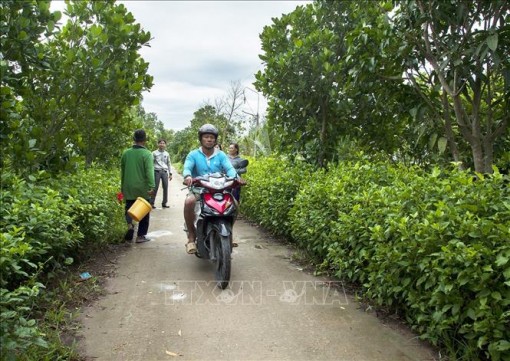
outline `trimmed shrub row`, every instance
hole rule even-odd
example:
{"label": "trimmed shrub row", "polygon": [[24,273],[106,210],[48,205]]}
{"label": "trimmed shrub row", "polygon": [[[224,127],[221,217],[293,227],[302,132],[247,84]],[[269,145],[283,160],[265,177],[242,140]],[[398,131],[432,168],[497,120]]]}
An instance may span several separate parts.
{"label": "trimmed shrub row", "polygon": [[250,163],[247,175],[242,176],[250,181],[250,186],[242,188],[242,195],[243,203],[242,210],[243,214],[256,221],[270,230],[277,235],[289,237],[291,233],[288,213],[300,188],[301,181],[310,177],[311,171],[310,167],[304,164],[299,170],[289,167],[288,163],[277,158],[269,157],[262,162],[248,157]]}
{"label": "trimmed shrub row", "polygon": [[271,158],[251,161],[246,177],[251,185],[243,190],[242,212],[277,234],[287,237],[314,256],[341,279],[359,284],[364,297],[379,305],[401,314],[422,338],[447,349],[452,359],[510,360],[510,193],[507,179],[499,173],[485,177],[454,169],[426,171],[388,163],[346,162],[326,170],[312,171],[301,165]]}
{"label": "trimmed shrub row", "polygon": [[0,241],[0,293],[0,340],[3,358],[14,358],[32,345],[45,346],[46,342],[43,336],[39,331],[35,320],[31,319],[31,311],[44,287],[41,275],[45,276],[72,263],[77,256],[86,254],[91,249],[97,249],[101,244],[120,240],[125,227],[122,205],[117,201],[116,196],[120,184],[118,176],[111,177],[112,172],[99,169],[83,170],[71,175],[55,179],[42,172],[23,179],[4,168],[1,175],[1,205],[2,209]]}

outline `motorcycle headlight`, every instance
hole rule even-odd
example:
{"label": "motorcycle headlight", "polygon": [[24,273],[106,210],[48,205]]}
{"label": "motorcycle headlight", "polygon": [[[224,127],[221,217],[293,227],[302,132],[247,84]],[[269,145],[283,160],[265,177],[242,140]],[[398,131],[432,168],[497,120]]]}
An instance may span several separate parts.
{"label": "motorcycle headlight", "polygon": [[221,193],[216,193],[213,195],[213,199],[215,199],[217,201],[222,201],[224,199],[224,195]]}

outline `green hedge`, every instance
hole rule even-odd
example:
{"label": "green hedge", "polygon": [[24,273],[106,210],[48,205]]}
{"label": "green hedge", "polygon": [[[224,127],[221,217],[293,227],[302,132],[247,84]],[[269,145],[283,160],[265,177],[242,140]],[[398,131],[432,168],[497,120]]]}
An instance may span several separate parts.
{"label": "green hedge", "polygon": [[[509,360],[510,340],[510,198],[508,179],[497,173],[477,180],[471,173],[454,170],[434,170],[430,172],[393,164],[361,162],[343,163],[328,170],[320,170],[300,178],[302,166],[275,159],[251,161],[247,178],[251,184],[243,192],[243,212],[276,233],[289,235],[292,240],[318,258],[324,266],[334,270],[340,279],[359,284],[364,296],[376,304],[402,314],[422,338],[445,348],[452,359],[475,359]],[[299,179],[288,193],[282,191],[280,177],[267,176],[276,165],[285,171],[285,180]],[[269,212],[271,200],[278,199],[278,206]]]}
{"label": "green hedge", "polygon": [[280,236],[289,236],[291,231],[288,213],[292,206],[295,197],[300,187],[302,180],[307,179],[311,173],[311,168],[303,164],[298,171],[287,162],[277,158],[265,158],[263,162],[256,161],[254,158],[248,158],[250,164],[247,169],[248,173],[243,175],[252,185],[243,188],[241,192],[242,206],[242,211],[245,215],[271,230],[276,234]]}
{"label": "green hedge", "polygon": [[33,345],[43,346],[47,343],[38,328],[31,311],[44,289],[42,282],[54,271],[71,264],[76,257],[84,255],[104,243],[120,241],[125,230],[125,221],[123,215],[123,207],[116,199],[120,184],[117,171],[113,177],[112,172],[100,169],[91,169],[79,171],[74,174],[58,178],[50,177],[44,172],[30,176],[26,179],[17,176],[7,169],[3,169],[1,176],[1,203],[2,209],[0,243],[1,298],[0,303],[0,338],[3,359],[16,358],[16,355]]}

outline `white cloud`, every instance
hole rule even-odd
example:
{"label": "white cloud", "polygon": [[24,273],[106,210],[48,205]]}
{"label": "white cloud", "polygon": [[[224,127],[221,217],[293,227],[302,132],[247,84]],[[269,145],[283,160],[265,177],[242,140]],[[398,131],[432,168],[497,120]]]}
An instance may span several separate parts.
{"label": "white cloud", "polygon": [[[153,38],[150,43],[151,47],[144,47],[141,51],[143,58],[150,63],[149,72],[154,78],[154,85],[150,92],[144,93],[143,106],[147,112],[154,112],[167,128],[178,130],[188,126],[193,114],[202,105],[225,95],[231,81],[240,81],[245,86],[253,88],[254,74],[263,67],[258,56],[261,52],[259,36],[264,26],[273,24],[271,18],[293,11],[298,5],[304,5],[310,1],[121,1],[146,31],[150,31]],[[259,110],[261,114],[265,108],[265,101],[255,93],[246,91],[247,112],[255,113],[258,99],[260,101]]]}
{"label": "white cloud", "polygon": [[[254,75],[258,70],[262,70],[262,62],[259,58],[261,51],[259,35],[263,30],[264,26],[272,24],[272,19],[291,12],[299,5],[305,5],[311,1],[184,1],[142,1],[126,0],[117,2],[124,4],[143,28],[151,33],[150,47],[143,47],[140,52],[143,58],[149,62],[149,74],[154,77],[154,85],[150,91],[144,93],[143,105],[146,111],[155,113],[168,129],[180,130],[188,126],[194,112],[206,103],[214,104],[214,100],[226,95],[231,82],[240,81],[243,86],[251,88],[246,93],[245,112],[263,114],[266,106],[265,100],[253,90]],[[64,1],[52,1],[52,10],[64,10],[65,6]]]}
{"label": "white cloud", "polygon": [[[156,113],[159,119],[165,123],[165,127],[171,129],[181,129],[189,125],[189,120],[191,119],[194,112],[207,102],[213,103],[215,98],[223,96],[224,90],[217,88],[191,84],[183,82],[170,82],[172,81],[153,87],[150,93],[144,94],[144,99],[143,104],[146,111]],[[177,122],[180,119],[187,119],[184,125]],[[157,92],[153,91],[157,88]]]}

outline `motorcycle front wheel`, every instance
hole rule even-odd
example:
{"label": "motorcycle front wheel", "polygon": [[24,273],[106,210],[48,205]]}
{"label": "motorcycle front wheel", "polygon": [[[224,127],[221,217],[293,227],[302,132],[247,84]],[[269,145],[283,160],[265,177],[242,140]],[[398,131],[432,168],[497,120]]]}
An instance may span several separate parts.
{"label": "motorcycle front wheel", "polygon": [[223,289],[227,288],[230,279],[231,269],[231,243],[230,236],[223,236],[217,232],[212,232],[211,236],[214,237],[214,241],[212,243],[215,248],[214,252],[216,257],[215,266],[215,277],[219,288]]}

